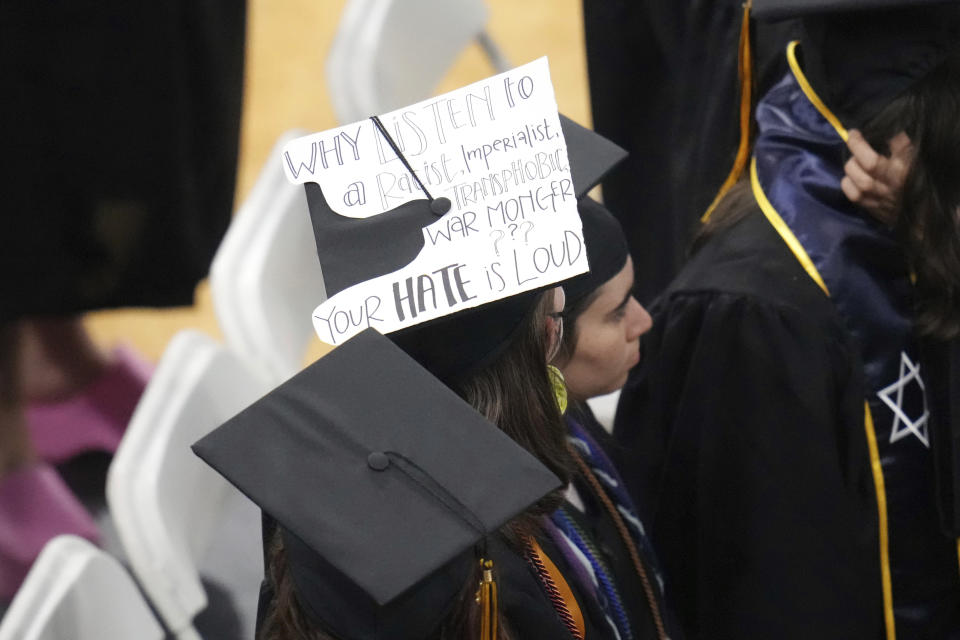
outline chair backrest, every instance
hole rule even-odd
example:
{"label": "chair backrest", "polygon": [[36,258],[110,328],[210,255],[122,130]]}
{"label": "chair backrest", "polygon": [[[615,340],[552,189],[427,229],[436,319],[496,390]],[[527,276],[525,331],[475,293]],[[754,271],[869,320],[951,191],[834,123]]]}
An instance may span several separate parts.
{"label": "chair backrest", "polygon": [[[176,334],[168,346],[135,411],[107,476],[107,496],[117,533],[140,585],[169,629],[184,638],[194,635],[192,622],[195,615],[206,607],[207,601],[197,568],[198,560],[206,550],[227,503],[237,491],[192,453],[189,445],[252,403],[270,388],[270,383],[253,373],[244,361],[200,332],[189,330]],[[262,575],[262,558],[257,544],[255,552],[237,561],[255,564],[250,573]],[[259,511],[251,508],[244,529],[259,532]]]}
{"label": "chair backrest", "polygon": [[302,367],[308,341],[314,335],[311,317],[312,310],[325,299],[325,290],[303,186],[289,184],[283,172],[281,162],[281,148],[287,141],[305,132],[291,130],[278,140],[249,196],[234,217],[213,260],[210,281],[215,312],[227,344],[273,383],[282,382]]}
{"label": "chair backrest", "polygon": [[0,624],[0,640],[161,640],[164,636],[164,631],[151,612],[132,579],[118,561],[82,538],[63,534],[50,540],[37,558]]}
{"label": "chair backrest", "polygon": [[[429,97],[454,61],[467,45],[483,34],[488,15],[487,5],[481,0],[348,0],[326,62],[327,81],[336,116],[341,123],[348,123],[398,108]],[[484,38],[483,45],[489,44],[489,38]],[[494,65],[501,62],[494,58]]]}

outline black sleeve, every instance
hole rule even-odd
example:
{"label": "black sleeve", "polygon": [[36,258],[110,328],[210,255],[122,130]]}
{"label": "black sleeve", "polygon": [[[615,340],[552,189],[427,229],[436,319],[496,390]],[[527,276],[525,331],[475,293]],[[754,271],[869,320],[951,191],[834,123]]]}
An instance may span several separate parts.
{"label": "black sleeve", "polygon": [[[738,46],[743,14],[743,0],[583,0],[584,28],[593,128],[626,149],[631,154],[603,180],[605,205],[620,218],[633,256],[639,301],[646,303],[665,288],[683,264],[686,249],[700,219],[733,166],[739,140]],[[796,21],[754,24],[753,54],[758,85],[754,96],[760,96],[787,72],[785,45],[798,36]]]}
{"label": "black sleeve", "polygon": [[859,364],[844,345],[840,330],[810,319],[802,310],[761,302],[745,296],[717,293],[690,293],[668,297],[655,313],[655,323],[644,344],[644,360],[623,391],[614,431],[621,450],[619,465],[645,519],[652,525],[653,541],[667,577],[666,593],[690,638],[879,638],[883,626],[876,501],[864,428]]}
{"label": "black sleeve", "polygon": [[927,338],[921,341],[922,362],[921,366],[927,386],[926,395],[931,415],[930,429],[936,476],[938,501],[941,522],[945,533],[954,538],[960,536],[960,336],[948,342]]}

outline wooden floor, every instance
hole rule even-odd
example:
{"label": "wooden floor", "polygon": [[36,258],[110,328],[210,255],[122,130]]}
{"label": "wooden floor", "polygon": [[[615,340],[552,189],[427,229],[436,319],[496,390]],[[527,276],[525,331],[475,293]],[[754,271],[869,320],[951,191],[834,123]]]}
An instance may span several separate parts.
{"label": "wooden floor", "polygon": [[[284,131],[297,127],[316,132],[337,125],[326,89],[324,62],[345,0],[249,0],[245,94],[236,202],[240,204],[252,186],[274,141]],[[521,64],[547,54],[560,111],[584,124],[589,124],[589,105],[580,0],[487,0],[491,11],[488,32],[512,63]],[[195,307],[163,311],[135,309],[90,314],[87,324],[95,339],[105,346],[122,341],[132,343],[151,359],[157,360],[171,337],[182,328],[197,328],[221,338],[213,313],[208,284],[204,281],[198,287]],[[477,46],[470,46],[453,65],[437,92],[447,91],[490,75],[493,71]],[[324,351],[318,340],[310,354],[318,355]]]}

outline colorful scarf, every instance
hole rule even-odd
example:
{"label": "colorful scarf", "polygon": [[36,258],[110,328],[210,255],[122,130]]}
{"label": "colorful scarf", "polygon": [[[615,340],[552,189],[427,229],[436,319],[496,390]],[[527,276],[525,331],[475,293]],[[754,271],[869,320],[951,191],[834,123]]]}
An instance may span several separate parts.
{"label": "colorful scarf", "polygon": [[[604,614],[615,638],[626,640],[635,637],[612,572],[589,534],[583,530],[571,512],[572,506],[565,505],[553,512],[545,528],[564,555],[582,589],[590,594]],[[643,525],[618,473],[606,453],[575,418],[568,414],[566,420],[569,432],[568,440],[590,469],[625,522],[633,541],[655,579],[660,602],[663,594],[663,581]]]}

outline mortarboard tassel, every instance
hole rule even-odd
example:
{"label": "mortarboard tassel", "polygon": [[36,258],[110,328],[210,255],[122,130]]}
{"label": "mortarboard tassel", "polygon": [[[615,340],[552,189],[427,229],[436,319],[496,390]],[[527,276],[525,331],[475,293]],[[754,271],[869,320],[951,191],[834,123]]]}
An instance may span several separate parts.
{"label": "mortarboard tassel", "polygon": [[477,598],[481,611],[481,623],[480,640],[496,640],[498,636],[498,620],[499,616],[497,586],[493,576],[493,564],[492,560],[481,559],[481,579]]}
{"label": "mortarboard tassel", "polygon": [[751,117],[753,104],[753,66],[750,39],[750,12],[752,5],[752,0],[746,0],[743,5],[744,9],[738,48],[738,73],[740,85],[740,139],[736,157],[733,167],[708,208],[701,218],[701,222],[708,222],[710,217],[724,196],[737,182],[743,174],[749,160],[750,144],[752,125]]}

